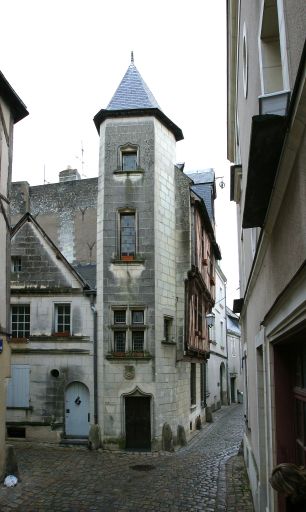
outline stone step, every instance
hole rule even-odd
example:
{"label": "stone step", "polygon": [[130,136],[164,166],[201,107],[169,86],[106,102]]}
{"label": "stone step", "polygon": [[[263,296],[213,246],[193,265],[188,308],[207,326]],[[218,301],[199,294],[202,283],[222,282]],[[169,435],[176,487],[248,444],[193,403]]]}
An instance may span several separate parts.
{"label": "stone step", "polygon": [[88,439],[86,438],[65,438],[67,439],[62,439],[59,444],[62,446],[88,446]]}

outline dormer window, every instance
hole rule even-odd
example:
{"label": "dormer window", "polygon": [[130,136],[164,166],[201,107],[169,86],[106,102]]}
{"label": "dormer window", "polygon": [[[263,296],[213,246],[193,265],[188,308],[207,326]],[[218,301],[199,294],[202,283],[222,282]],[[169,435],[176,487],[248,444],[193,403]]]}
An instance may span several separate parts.
{"label": "dormer window", "polygon": [[139,155],[138,146],[130,144],[125,145],[120,147],[120,152],[119,156],[120,160],[120,169],[123,171],[127,171],[127,172],[131,171],[136,170],[139,168]]}

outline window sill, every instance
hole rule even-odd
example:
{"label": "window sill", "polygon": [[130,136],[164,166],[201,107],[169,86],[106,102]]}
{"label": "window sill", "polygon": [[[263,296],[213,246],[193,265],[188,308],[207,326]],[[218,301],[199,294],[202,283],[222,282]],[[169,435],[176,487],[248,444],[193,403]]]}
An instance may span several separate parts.
{"label": "window sill", "polygon": [[24,337],[22,338],[17,338],[11,337],[13,338],[10,338],[9,342],[14,343],[15,343],[21,344],[26,343],[24,344],[29,343],[29,338]]}
{"label": "window sill", "polygon": [[137,257],[132,260],[123,260],[118,257],[111,259],[112,263],[113,263],[117,265],[136,265],[143,264],[145,261],[145,259],[141,257]]}
{"label": "window sill", "polygon": [[32,335],[28,338],[30,339],[12,338],[9,342],[19,344],[23,343],[38,342],[40,343],[45,342],[52,342],[65,340],[63,341],[67,342],[87,342],[91,341],[89,336],[76,335],[62,336],[59,333],[58,335],[50,334],[48,335],[44,334],[38,335]]}
{"label": "window sill", "polygon": [[118,169],[113,171],[113,174],[116,175],[127,177],[132,175],[135,176],[144,174],[144,169],[140,168],[136,168],[138,169],[130,170],[126,170]]}
{"label": "window sill", "polygon": [[192,413],[195,409],[196,411],[197,405],[195,404],[190,406],[190,410]]}
{"label": "window sill", "polygon": [[138,352],[134,351],[136,352],[114,352],[105,356],[107,360],[125,361],[130,360],[150,360],[153,358],[152,357],[149,353],[145,352]]}
{"label": "window sill", "polygon": [[169,340],[163,339],[162,338],[161,343],[165,345],[176,346],[176,342],[173,340]]}

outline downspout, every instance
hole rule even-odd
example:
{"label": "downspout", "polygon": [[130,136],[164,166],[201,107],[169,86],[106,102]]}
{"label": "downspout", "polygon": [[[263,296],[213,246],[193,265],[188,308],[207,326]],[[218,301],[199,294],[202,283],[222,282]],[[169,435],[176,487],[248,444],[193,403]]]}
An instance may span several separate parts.
{"label": "downspout", "polygon": [[94,391],[94,424],[98,424],[98,369],[97,358],[98,354],[97,335],[97,312],[96,307],[93,301],[93,296],[91,296],[91,302],[90,306],[93,313],[93,369]]}

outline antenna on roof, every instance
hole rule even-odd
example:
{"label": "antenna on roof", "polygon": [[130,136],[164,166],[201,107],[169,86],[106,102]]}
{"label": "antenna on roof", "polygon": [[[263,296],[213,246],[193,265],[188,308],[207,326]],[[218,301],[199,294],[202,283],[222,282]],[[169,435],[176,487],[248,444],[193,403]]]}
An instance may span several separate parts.
{"label": "antenna on roof", "polygon": [[82,176],[83,176],[87,177],[86,176],[84,173],[84,163],[85,165],[84,156],[84,150],[83,141],[81,141],[81,157],[77,156],[75,158],[79,160],[81,164],[81,172]]}
{"label": "antenna on roof", "polygon": [[133,65],[134,61],[134,54],[132,50],[131,52],[131,62]]}
{"label": "antenna on roof", "polygon": [[45,163],[44,165],[44,184],[48,184],[51,183],[47,181],[46,178],[46,171],[45,173],[46,169]]}

